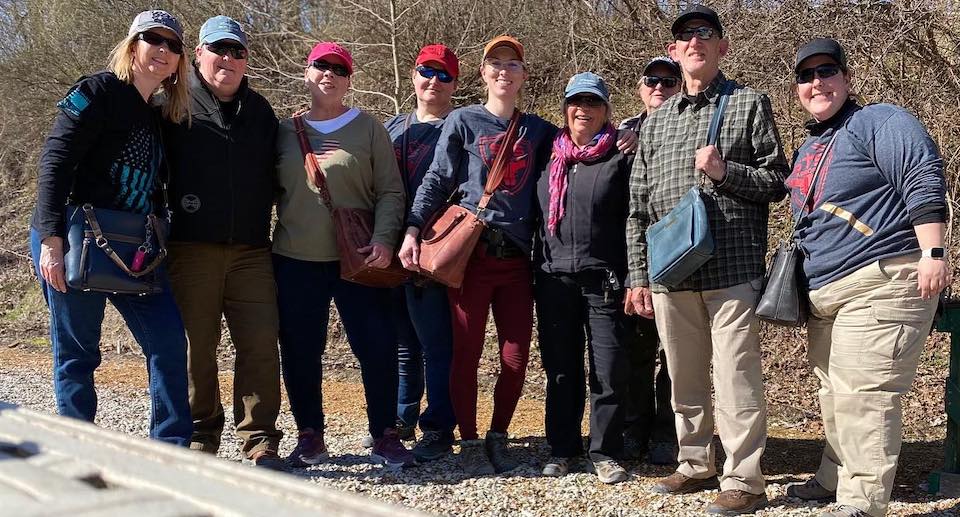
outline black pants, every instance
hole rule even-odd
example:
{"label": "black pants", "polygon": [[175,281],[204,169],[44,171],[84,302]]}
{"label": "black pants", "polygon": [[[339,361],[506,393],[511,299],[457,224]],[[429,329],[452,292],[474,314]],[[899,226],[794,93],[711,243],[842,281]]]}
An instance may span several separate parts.
{"label": "black pants", "polygon": [[[670,401],[671,383],[664,353],[659,347],[659,339],[654,320],[632,315],[627,320],[627,347],[629,358],[629,371],[627,391],[624,398],[625,412],[625,428],[642,444],[652,441],[676,443],[676,429]],[[658,349],[660,367],[657,371]]]}
{"label": "black pants", "polygon": [[584,411],[585,387],[587,383],[584,366],[585,344],[588,352],[591,415],[589,452],[592,460],[600,461],[619,456],[623,447],[623,410],[621,404],[622,394],[626,386],[627,356],[623,341],[625,316],[622,311],[622,290],[611,290],[604,271],[587,271],[574,274],[537,274],[535,289],[539,337],[542,360],[547,378],[545,427],[547,440],[555,457],[573,457],[583,453],[583,442],[580,429]]}

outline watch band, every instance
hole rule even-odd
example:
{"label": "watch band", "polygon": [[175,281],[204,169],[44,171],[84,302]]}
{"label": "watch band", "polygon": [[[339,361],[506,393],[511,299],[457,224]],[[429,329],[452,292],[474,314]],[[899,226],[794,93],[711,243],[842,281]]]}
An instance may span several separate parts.
{"label": "watch band", "polygon": [[946,257],[946,252],[945,248],[941,247],[935,247],[931,248],[922,250],[921,256],[924,258],[942,259]]}

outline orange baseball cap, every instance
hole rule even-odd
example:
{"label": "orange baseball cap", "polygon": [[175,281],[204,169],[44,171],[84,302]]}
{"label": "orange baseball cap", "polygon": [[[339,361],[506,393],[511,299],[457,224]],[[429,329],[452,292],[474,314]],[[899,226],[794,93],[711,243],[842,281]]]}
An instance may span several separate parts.
{"label": "orange baseball cap", "polygon": [[498,47],[505,46],[512,48],[516,53],[520,61],[524,61],[524,50],[522,44],[516,39],[507,35],[501,35],[490,40],[484,47],[483,57],[485,60],[489,53]]}

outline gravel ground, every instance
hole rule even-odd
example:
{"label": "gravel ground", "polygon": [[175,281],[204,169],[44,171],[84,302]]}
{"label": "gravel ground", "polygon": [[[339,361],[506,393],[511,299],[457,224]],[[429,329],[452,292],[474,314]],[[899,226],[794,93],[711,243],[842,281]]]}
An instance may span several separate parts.
{"label": "gravel ground", "polygon": [[[519,409],[511,445],[523,465],[510,475],[469,479],[461,475],[451,457],[410,469],[394,472],[371,464],[360,442],[366,432],[360,387],[351,382],[331,381],[325,387],[326,406],[342,410],[329,412],[326,440],[332,456],[328,463],[291,473],[308,482],[357,493],[439,514],[471,516],[546,516],[569,515],[600,516],[691,515],[700,514],[716,495],[716,491],[672,497],[649,494],[649,487],[661,476],[669,474],[673,469],[634,462],[626,463],[632,479],[618,486],[601,485],[592,474],[576,473],[555,480],[539,477],[539,466],[549,453],[540,428],[533,424],[542,412],[540,401],[524,400]],[[130,434],[146,436],[149,410],[139,359],[131,353],[121,357],[107,357],[98,374],[99,390],[98,425]],[[809,477],[816,466],[820,444],[809,438],[786,438],[782,429],[773,428],[764,461],[771,506],[757,515],[817,516],[818,508],[784,496],[785,484]],[[43,411],[54,411],[47,355],[38,352],[0,348],[0,399]],[[916,486],[941,450],[940,445],[921,442],[906,444],[891,515],[955,515],[960,513],[960,500],[930,498]],[[282,453],[293,449],[295,428],[286,404],[279,423],[286,435],[281,445]],[[239,461],[239,448],[227,435],[219,455],[228,460]],[[233,425],[227,408],[227,427]],[[229,386],[229,376],[224,376],[224,385]],[[481,416],[490,409],[481,408]]]}

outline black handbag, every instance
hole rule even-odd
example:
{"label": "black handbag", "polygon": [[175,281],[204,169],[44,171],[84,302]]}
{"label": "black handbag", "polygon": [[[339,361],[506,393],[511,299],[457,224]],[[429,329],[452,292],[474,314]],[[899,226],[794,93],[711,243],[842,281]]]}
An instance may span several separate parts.
{"label": "black handbag", "polygon": [[804,217],[804,213],[811,200],[817,184],[817,180],[825,159],[831,150],[837,133],[835,131],[819,159],[808,192],[801,207],[801,212],[795,222],[789,241],[781,241],[772,259],[765,278],[762,293],[755,312],[760,320],[777,325],[791,327],[802,327],[809,317],[809,300],[803,283],[799,281],[802,272],[803,252],[797,240],[796,232]]}
{"label": "black handbag", "polygon": [[82,206],[67,206],[67,248],[64,259],[67,285],[73,289],[120,294],[150,295],[159,293],[163,290],[159,267],[167,254],[166,244],[167,222],[153,214],[144,215],[125,211],[98,208],[86,203]]}

